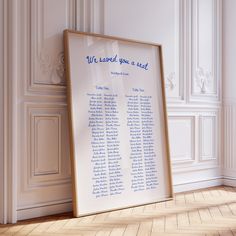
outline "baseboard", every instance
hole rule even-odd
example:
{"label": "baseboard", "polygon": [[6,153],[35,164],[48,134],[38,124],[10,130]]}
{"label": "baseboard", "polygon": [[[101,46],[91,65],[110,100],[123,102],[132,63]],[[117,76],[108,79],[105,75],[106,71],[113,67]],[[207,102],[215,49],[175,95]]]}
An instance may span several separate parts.
{"label": "baseboard", "polygon": [[236,187],[236,178],[232,177],[224,176],[223,179],[223,185],[234,187]]}
{"label": "baseboard", "polygon": [[212,187],[219,186],[223,184],[223,180],[222,177],[218,177],[209,179],[201,180],[200,180],[188,182],[179,183],[174,185],[174,191],[175,193],[189,191],[206,188]]}
{"label": "baseboard", "polygon": [[71,202],[68,202],[64,203],[50,205],[47,205],[39,207],[32,207],[30,208],[17,210],[17,221],[22,220],[34,218],[45,216],[58,214],[60,213],[71,212],[72,210],[72,204]]}

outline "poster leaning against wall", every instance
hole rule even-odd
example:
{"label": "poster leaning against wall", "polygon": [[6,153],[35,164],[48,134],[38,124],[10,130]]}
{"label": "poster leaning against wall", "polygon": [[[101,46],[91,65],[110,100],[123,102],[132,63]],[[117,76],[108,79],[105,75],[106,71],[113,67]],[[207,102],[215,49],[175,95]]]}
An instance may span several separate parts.
{"label": "poster leaning against wall", "polygon": [[168,139],[167,120],[165,101],[162,58],[162,50],[160,45],[95,34],[89,34],[75,31],[65,30],[64,35],[68,93],[68,101],[70,117],[71,147],[74,216],[80,216],[162,201],[172,198],[172,186]]}

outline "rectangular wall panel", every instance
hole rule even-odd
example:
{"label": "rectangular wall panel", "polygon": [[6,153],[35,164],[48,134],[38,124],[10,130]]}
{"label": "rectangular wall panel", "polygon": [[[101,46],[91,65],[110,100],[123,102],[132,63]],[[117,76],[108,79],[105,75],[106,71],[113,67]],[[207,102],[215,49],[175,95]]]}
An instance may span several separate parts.
{"label": "rectangular wall panel", "polygon": [[32,105],[28,104],[26,107],[26,116],[28,121],[26,127],[28,134],[27,140],[28,156],[27,162],[24,166],[28,166],[28,176],[27,176],[29,185],[27,185],[26,189],[37,186],[50,185],[57,183],[70,182],[70,168],[68,128],[67,112],[64,106],[54,105]]}
{"label": "rectangular wall panel", "polygon": [[195,138],[195,128],[194,117],[169,116],[169,134],[170,144],[171,158],[173,163],[183,162],[194,161],[195,157],[194,158]]}
{"label": "rectangular wall panel", "polygon": [[61,144],[62,146],[61,139],[61,120],[59,115],[55,116],[32,116],[32,129],[33,133],[32,136],[32,141],[31,145],[32,151],[31,157],[32,163],[31,161],[33,175],[37,176],[38,175],[58,174],[60,172],[61,162],[60,164],[61,158]]}
{"label": "rectangular wall panel", "polygon": [[216,117],[214,116],[201,116],[200,119],[200,159],[203,160],[209,160],[216,159],[216,146],[217,134]]}
{"label": "rectangular wall panel", "polygon": [[[223,110],[224,120],[224,124],[223,128],[224,134],[223,133],[224,145],[224,150],[223,154],[224,158],[223,165],[225,173],[226,176],[230,176],[234,178],[235,178],[236,166],[236,115],[236,101],[232,102],[229,102],[225,105]],[[234,171],[233,175],[228,171]]]}
{"label": "rectangular wall panel", "polygon": [[221,71],[219,66],[220,44],[220,36],[219,38],[220,31],[220,27],[218,19],[221,15],[219,10],[220,2],[219,0],[193,0],[192,9],[192,64],[191,95],[197,99],[197,97],[204,100],[219,99],[219,78]]}
{"label": "rectangular wall panel", "polygon": [[21,135],[20,141],[22,157],[21,162],[18,163],[18,170],[21,175],[18,179],[18,209],[22,210],[28,208],[35,206],[39,207],[48,203],[67,202],[71,199],[71,179],[70,160],[67,110],[65,105],[52,103],[48,104],[36,103],[25,103],[23,110],[25,119],[20,131]]}
{"label": "rectangular wall panel", "polygon": [[75,0],[31,0],[31,57],[32,65],[31,86],[36,87],[36,89],[40,89],[42,87],[58,88],[54,86],[65,86],[65,76],[63,44],[63,30],[69,28],[74,30],[75,24]]}
{"label": "rectangular wall panel", "polygon": [[45,206],[49,206],[53,205],[57,212],[61,212],[60,207],[64,204],[70,206],[71,198],[71,179],[67,106],[65,102],[65,93],[66,87],[64,61],[63,30],[67,28],[75,29],[75,10],[76,0],[22,0],[20,4],[17,1],[17,16],[19,19],[17,26],[17,43],[19,55],[17,77],[17,103],[18,115],[17,124],[18,144],[19,150],[17,154],[18,161],[17,164],[17,208],[18,214],[21,218],[27,218],[25,214],[25,210],[29,211],[31,215],[39,216],[49,214]]}

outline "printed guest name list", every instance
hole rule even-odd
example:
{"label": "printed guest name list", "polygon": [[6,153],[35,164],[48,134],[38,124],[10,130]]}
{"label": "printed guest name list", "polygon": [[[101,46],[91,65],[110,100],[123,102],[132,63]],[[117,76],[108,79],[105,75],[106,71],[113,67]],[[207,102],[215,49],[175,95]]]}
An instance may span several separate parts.
{"label": "printed guest name list", "polygon": [[[125,191],[124,178],[128,178],[122,172],[122,159],[127,158],[131,162],[129,176],[130,182],[128,186],[129,191],[137,192],[155,189],[158,185],[157,169],[156,162],[155,143],[153,129],[155,128],[153,114],[153,99],[151,95],[146,95],[145,90],[141,88],[132,88],[129,94],[122,94],[112,93],[109,87],[103,86],[96,86],[96,93],[87,93],[88,111],[88,125],[90,130],[92,154],[91,160],[92,168],[92,180],[91,193],[95,198],[99,198],[117,195],[121,195]],[[121,122],[123,118],[120,113],[118,107],[118,101],[123,99],[125,108],[126,122]],[[120,150],[122,142],[128,143],[129,150],[126,156],[122,156]],[[122,140],[120,135],[121,127],[129,132],[127,138]]]}
{"label": "printed guest name list", "polygon": [[[158,185],[158,176],[156,163],[155,142],[153,131],[154,127],[153,108],[153,98],[151,94],[147,94],[144,88],[137,88],[131,87],[126,94],[116,93],[108,86],[95,85],[95,93],[87,93],[89,125],[90,131],[92,154],[91,162],[92,166],[92,181],[91,192],[95,199],[110,196],[121,195],[125,191],[139,192],[156,189]],[[145,71],[149,71],[149,63],[137,61],[116,55],[105,57],[99,57],[92,55],[86,56],[86,61],[88,65],[93,66],[99,64],[109,64],[123,66],[128,66]],[[130,169],[128,178],[130,182],[127,186],[124,183],[128,176],[124,176],[122,163],[125,158],[129,158]],[[129,77],[129,73],[118,71],[110,71],[110,75],[116,79]],[[125,122],[119,111],[118,104],[119,101],[123,101],[122,107],[125,107]],[[128,151],[125,156],[120,153],[122,142],[128,143]],[[123,141],[120,134],[122,129],[128,130],[126,138]]]}

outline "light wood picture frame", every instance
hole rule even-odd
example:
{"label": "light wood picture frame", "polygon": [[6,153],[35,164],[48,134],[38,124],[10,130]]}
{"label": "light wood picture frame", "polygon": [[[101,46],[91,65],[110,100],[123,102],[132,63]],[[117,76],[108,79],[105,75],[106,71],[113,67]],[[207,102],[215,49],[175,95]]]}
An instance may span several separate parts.
{"label": "light wood picture frame", "polygon": [[73,209],[75,217],[147,204],[171,199],[173,195],[168,133],[167,118],[163,72],[162,49],[161,45],[108,36],[87,33],[69,30],[64,30],[66,72],[67,76],[67,92],[69,116],[72,172],[73,198]]}

